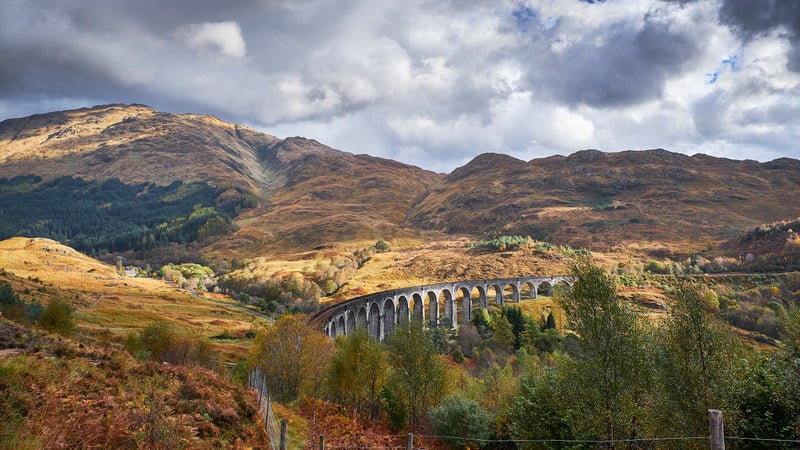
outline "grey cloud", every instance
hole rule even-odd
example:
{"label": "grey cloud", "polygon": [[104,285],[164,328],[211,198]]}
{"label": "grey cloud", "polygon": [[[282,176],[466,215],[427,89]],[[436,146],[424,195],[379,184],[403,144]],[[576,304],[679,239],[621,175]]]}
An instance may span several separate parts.
{"label": "grey cloud", "polygon": [[[787,67],[791,71],[800,73],[800,0],[722,0],[718,16],[720,23],[725,24],[738,34],[740,38],[746,41],[777,30],[783,32],[791,45]],[[677,3],[683,5],[696,2],[699,0],[661,0],[668,3]]]}
{"label": "grey cloud", "polygon": [[579,42],[574,43],[563,53],[554,53],[540,45],[534,50],[545,57],[533,57],[533,63],[537,67],[531,66],[531,77],[538,88],[554,92],[558,99],[573,105],[583,104],[600,108],[623,106],[636,104],[661,97],[665,81],[671,76],[681,73],[685,65],[699,54],[696,38],[687,33],[671,29],[669,25],[653,18],[645,18],[643,27],[638,28],[635,23],[619,23],[607,31],[587,31]]}
{"label": "grey cloud", "polygon": [[765,33],[781,30],[785,33],[792,47],[789,56],[787,68],[795,72],[800,72],[800,2],[793,0],[754,1],[749,0],[723,0],[719,13],[719,20],[730,27],[740,35],[743,39],[748,40]]}
{"label": "grey cloud", "polygon": [[[476,0],[373,2],[366,0],[148,0],[128,1],[54,0],[0,0],[0,118],[111,102],[144,103],[165,111],[212,113],[225,120],[243,122],[277,136],[303,135],[345,150],[375,154],[446,171],[483,151],[497,151],[530,158],[554,151],[569,152],[580,139],[553,139],[556,125],[583,126],[585,141],[603,140],[604,149],[643,148],[641,143],[668,148],[679,140],[684,147],[714,139],[725,140],[739,119],[767,125],[796,137],[795,100],[788,109],[770,108],[782,95],[795,99],[784,70],[747,72],[747,66],[713,86],[703,85],[704,75],[726,55],[708,55],[703,41],[726,29],[714,19],[723,20],[745,38],[785,30],[781,39],[796,36],[797,24],[772,10],[762,22],[746,20],[743,2],[716,0],[629,1],[587,5],[574,0],[569,6],[591,12],[585,16],[565,13],[564,3],[541,2],[544,14],[522,1],[488,2]],[[179,31],[224,21],[238,25],[247,50],[242,58],[223,58],[196,42],[193,48]],[[678,76],[681,92],[669,92],[682,107],[665,112],[664,87]],[[793,70],[800,68],[800,46],[792,49]],[[740,97],[745,95],[754,109],[742,112]],[[791,6],[788,0],[774,0],[775,5]],[[672,119],[669,127],[652,126]],[[727,9],[717,16],[717,4]]]}
{"label": "grey cloud", "polygon": [[724,115],[727,108],[727,101],[723,91],[719,89],[716,89],[704,97],[695,102],[692,106],[692,117],[695,128],[700,134],[706,137],[711,138],[718,136],[722,131],[724,127]]}
{"label": "grey cloud", "polygon": [[719,15],[721,21],[732,27],[746,37],[750,38],[756,35],[773,29],[780,26],[785,26],[796,38],[800,28],[800,3],[794,0],[753,1],[749,0],[723,0]]}
{"label": "grey cloud", "polygon": [[800,117],[800,105],[776,104],[765,108],[752,108],[743,112],[737,122],[738,124],[745,125],[756,123],[765,124],[779,125],[793,122],[798,117]]}

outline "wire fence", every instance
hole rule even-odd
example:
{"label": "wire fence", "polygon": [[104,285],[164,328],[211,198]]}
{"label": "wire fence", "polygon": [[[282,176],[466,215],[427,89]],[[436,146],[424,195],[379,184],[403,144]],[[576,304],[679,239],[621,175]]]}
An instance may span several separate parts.
{"label": "wire fence", "polygon": [[[710,450],[724,450],[726,443],[748,444],[753,443],[781,445],[785,448],[800,448],[800,440],[789,439],[725,436],[722,424],[722,413],[717,410],[709,410],[709,435],[684,437],[660,437],[605,440],[555,439],[487,439],[458,436],[430,435],[415,435],[411,433],[403,435],[364,435],[336,438],[326,443],[324,434],[319,436],[318,440],[301,440],[288,438],[285,419],[279,426],[272,412],[270,398],[266,388],[265,380],[256,367],[249,372],[248,385],[257,392],[259,413],[263,416],[271,448],[275,450],[299,449],[318,450],[421,450],[432,448],[442,448],[442,443],[446,441],[463,443],[466,449],[470,444],[483,446],[488,444],[501,448],[518,448],[538,444],[587,445],[593,447],[613,447],[620,444],[639,449],[659,448],[659,444],[679,445],[692,443],[696,445],[706,441]],[[360,442],[377,442],[373,445],[351,444],[354,440]]]}
{"label": "wire fence", "polygon": [[265,428],[269,438],[270,447],[274,450],[278,450],[278,446],[280,442],[281,430],[273,414],[271,406],[271,400],[267,390],[265,380],[256,366],[250,372],[248,376],[248,386],[256,390],[257,394],[258,410],[265,422]]}
{"label": "wire fence", "polygon": [[[697,444],[708,443],[708,448],[715,449],[711,442],[711,436],[666,437],[600,440],[558,439],[540,439],[536,440],[524,439],[483,439],[458,436],[428,435],[411,435],[369,436],[357,436],[356,438],[379,441],[392,438],[405,441],[404,445],[345,445],[327,444],[323,434],[317,442],[293,442],[289,448],[316,450],[423,450],[433,447],[440,448],[443,441],[458,442],[463,443],[466,449],[468,444],[478,444],[482,446],[490,444],[503,448],[514,448],[525,447],[532,444],[545,444],[586,445],[597,448],[604,447],[613,447],[617,445],[625,445],[630,448],[659,448],[659,444],[679,445],[692,443]],[[800,440],[725,436],[723,440],[727,443],[759,443],[782,444],[790,448],[800,448]]]}

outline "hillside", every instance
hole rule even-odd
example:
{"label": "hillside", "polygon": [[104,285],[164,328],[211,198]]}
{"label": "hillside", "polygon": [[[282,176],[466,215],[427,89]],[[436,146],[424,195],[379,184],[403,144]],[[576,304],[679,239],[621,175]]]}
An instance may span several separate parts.
{"label": "hillside", "polygon": [[122,253],[131,258],[154,259],[173,243],[186,248],[167,250],[167,257],[194,258],[200,253],[227,260],[234,255],[307,249],[332,241],[415,235],[399,226],[417,200],[442,176],[393,161],[342,152],[305,138],[278,139],[239,125],[228,124],[211,116],[166,114],[142,105],[108,105],[7,120],[0,124],[0,211],[16,220],[0,229],[0,239],[18,235],[52,237],[88,253]]}
{"label": "hillside", "polygon": [[328,243],[417,236],[417,230],[403,228],[402,223],[412,211],[413,205],[441,175],[389,160],[337,151],[313,141],[302,138],[289,138],[267,148],[263,154],[266,161],[276,161],[281,166],[280,175],[267,191],[268,207],[243,214],[236,222],[241,228],[229,238],[213,246],[209,250],[221,253],[232,250],[253,254],[278,253],[284,250],[303,251]]}
{"label": "hillside", "polygon": [[116,178],[127,184],[150,182],[159,185],[167,185],[175,181],[191,182],[198,181],[217,185],[228,184],[249,188],[264,187],[271,177],[258,161],[257,148],[276,142],[277,138],[259,133],[242,126],[225,123],[211,116],[193,114],[179,115],[163,113],[142,105],[106,105],[97,107],[35,115],[25,118],[7,120],[0,123],[0,177],[10,178],[21,175],[35,174],[46,180],[66,176],[95,180]]}
{"label": "hillside", "polygon": [[452,233],[488,234],[493,233],[528,235],[540,239],[596,249],[606,249],[625,244],[640,244],[653,250],[687,252],[704,250],[758,225],[797,216],[800,212],[800,203],[796,202],[800,187],[800,161],[784,159],[764,163],[731,160],[701,155],[688,156],[662,150],[610,153],[588,150],[565,157],[557,156],[524,162],[502,155],[484,154],[442,179],[416,208],[408,221],[418,227]]}
{"label": "hillside", "polygon": [[389,160],[335,150],[310,138],[295,137],[281,139],[204,115],[163,113],[142,105],[108,105],[7,120],[0,124],[0,212],[6,220],[0,226],[0,239],[18,235],[54,238],[85,253],[102,257],[107,253],[156,264],[181,260],[210,261],[225,264],[234,258],[262,256],[283,258],[340,243],[359,245],[379,239],[405,241],[415,245],[453,237],[480,239],[503,234],[522,236],[599,251],[628,249],[657,258],[722,251],[718,245],[755,227],[800,216],[800,161],[785,158],[765,163],[729,160],[699,154],[692,156],[656,150],[605,153],[593,150],[526,161],[499,154],[483,154],[446,176]]}

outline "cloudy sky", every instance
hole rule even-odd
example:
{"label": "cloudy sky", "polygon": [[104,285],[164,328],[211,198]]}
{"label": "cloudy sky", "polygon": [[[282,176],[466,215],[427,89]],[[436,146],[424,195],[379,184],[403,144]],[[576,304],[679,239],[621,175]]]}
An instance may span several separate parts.
{"label": "cloudy sky", "polygon": [[164,111],[209,113],[281,137],[303,135],[342,150],[390,158],[446,173],[484,152],[502,152],[525,160],[591,148],[607,151],[654,148],[764,161],[786,156],[800,159],[800,2],[793,0],[437,0],[230,0],[0,0],[0,119],[108,103],[143,103]]}

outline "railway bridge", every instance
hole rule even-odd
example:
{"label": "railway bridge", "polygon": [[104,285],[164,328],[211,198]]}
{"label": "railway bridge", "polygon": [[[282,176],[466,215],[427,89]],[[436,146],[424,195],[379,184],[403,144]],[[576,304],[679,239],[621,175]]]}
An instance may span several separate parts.
{"label": "railway bridge", "polygon": [[535,299],[539,295],[550,295],[554,287],[561,284],[571,288],[573,281],[569,276],[559,275],[542,277],[532,276],[513,278],[470,280],[410,287],[380,292],[354,298],[324,309],[313,316],[311,322],[321,327],[328,336],[333,338],[342,334],[347,335],[358,327],[366,327],[370,335],[383,341],[394,329],[398,323],[414,319],[456,328],[461,318],[461,323],[469,323],[472,319],[473,302],[477,301],[482,309],[487,307],[491,298],[500,307],[507,301],[518,303],[524,298]]}

